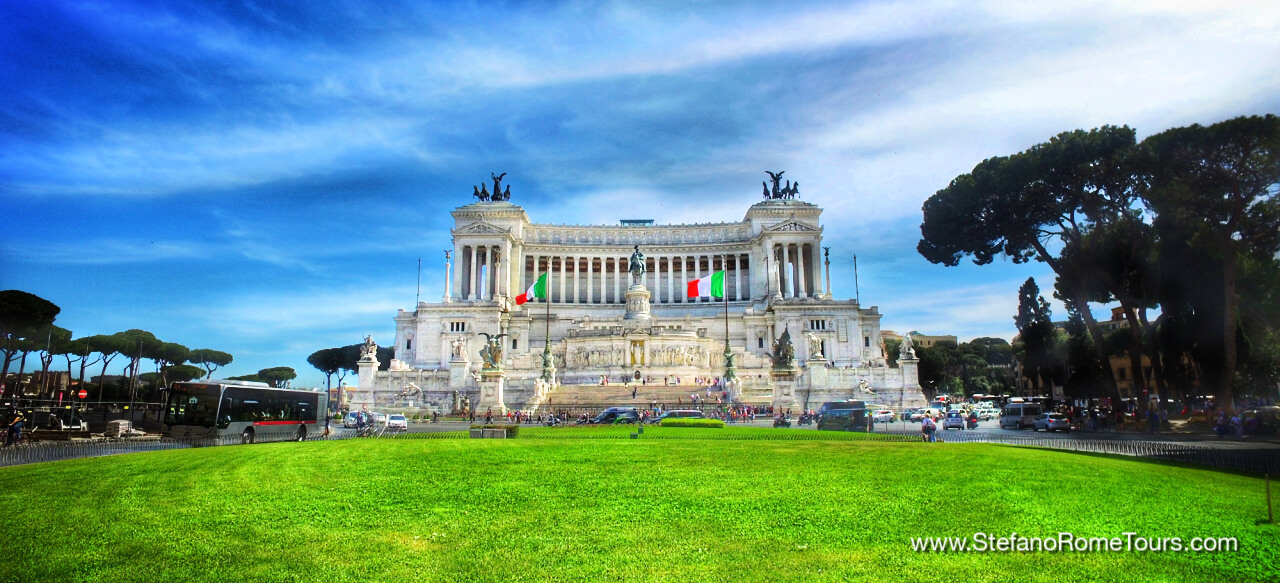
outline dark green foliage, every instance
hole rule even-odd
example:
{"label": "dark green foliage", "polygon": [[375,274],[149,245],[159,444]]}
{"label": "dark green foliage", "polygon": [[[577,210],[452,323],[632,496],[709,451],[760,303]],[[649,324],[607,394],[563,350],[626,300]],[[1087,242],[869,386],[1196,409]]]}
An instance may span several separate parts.
{"label": "dark green foliage", "polygon": [[283,388],[288,386],[289,381],[297,377],[295,370],[290,367],[273,367],[260,370],[256,376],[271,385],[275,387]]}
{"label": "dark green foliage", "polygon": [[1064,394],[1069,397],[1102,397],[1106,395],[1106,387],[1111,377],[1111,370],[1108,362],[1094,345],[1079,314],[1072,312],[1066,326],[1068,338],[1067,353],[1067,377],[1064,386]]}
{"label": "dark green foliage", "polygon": [[1039,289],[1033,278],[1028,278],[1020,288],[1018,312],[1014,319],[1019,332],[1019,342],[1022,348],[1022,365],[1026,377],[1032,380],[1039,393],[1047,394],[1049,384],[1060,382],[1064,376],[1063,363],[1057,351],[1057,335],[1048,303],[1039,293]]}
{"label": "dark green foliage", "polygon": [[[1205,376],[1221,403],[1231,404],[1240,351],[1238,341],[1243,320],[1240,309],[1242,264],[1249,257],[1274,260],[1280,244],[1280,118],[1270,115],[1233,118],[1207,127],[1197,125],[1172,129],[1146,138],[1141,145],[1147,182],[1143,195],[1158,215],[1156,226],[1168,234],[1184,237],[1188,246],[1219,257],[1221,269],[1193,274],[1202,280],[1213,276],[1212,283],[1217,289],[1216,298],[1182,294],[1179,299],[1190,300],[1192,310],[1203,308],[1215,340],[1205,342],[1201,349],[1213,355],[1204,364]],[[1183,326],[1200,317],[1187,315],[1185,305],[1174,309]],[[1200,266],[1181,266],[1189,272]]]}
{"label": "dark green foliage", "polygon": [[171,366],[167,371],[166,377],[169,383],[178,382],[186,382],[201,378],[205,376],[207,371],[201,367],[185,364]]}
{"label": "dark green foliage", "polygon": [[213,372],[220,367],[228,365],[233,361],[233,356],[229,353],[203,348],[191,350],[188,359],[190,363],[204,367],[208,377],[212,377]]}

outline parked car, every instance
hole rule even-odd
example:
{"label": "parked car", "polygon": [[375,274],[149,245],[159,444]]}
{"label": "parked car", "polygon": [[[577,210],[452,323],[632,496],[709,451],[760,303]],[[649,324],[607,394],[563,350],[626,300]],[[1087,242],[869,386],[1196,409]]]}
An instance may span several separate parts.
{"label": "parked car", "polygon": [[873,411],[873,420],[878,423],[889,423],[893,421],[895,417],[893,410],[883,409]]}
{"label": "parked car", "polygon": [[948,429],[955,428],[963,430],[965,427],[966,416],[963,411],[953,410],[947,413],[943,420],[942,429]]}
{"label": "parked car", "polygon": [[1052,431],[1058,430],[1067,431],[1071,429],[1070,422],[1066,415],[1058,413],[1043,413],[1033,421],[1033,429],[1037,431],[1041,430]]}
{"label": "parked car", "polygon": [[901,419],[905,421],[908,420],[915,420],[912,416],[917,412],[918,408],[904,408],[898,416]]}
{"label": "parked car", "polygon": [[387,417],[386,426],[386,430],[408,430],[408,423],[406,417],[402,414],[392,414]]}
{"label": "parked car", "polygon": [[671,410],[665,412],[658,416],[651,419],[650,424],[657,424],[665,419],[676,418],[699,419],[705,418],[703,412],[696,410]]}

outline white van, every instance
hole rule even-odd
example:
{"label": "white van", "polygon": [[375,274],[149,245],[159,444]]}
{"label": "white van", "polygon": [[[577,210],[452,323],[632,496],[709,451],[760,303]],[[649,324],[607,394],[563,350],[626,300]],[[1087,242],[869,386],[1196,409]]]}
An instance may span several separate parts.
{"label": "white van", "polygon": [[1043,413],[1041,405],[1036,403],[1024,402],[1009,402],[1003,409],[1000,414],[999,421],[1000,428],[1016,427],[1020,429],[1032,426],[1035,419]]}

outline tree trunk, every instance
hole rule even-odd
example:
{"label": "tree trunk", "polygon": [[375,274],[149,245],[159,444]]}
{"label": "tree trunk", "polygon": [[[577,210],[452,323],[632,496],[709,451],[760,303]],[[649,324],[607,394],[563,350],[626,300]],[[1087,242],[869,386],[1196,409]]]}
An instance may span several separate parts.
{"label": "tree trunk", "polygon": [[[1135,312],[1122,302],[1122,309],[1130,330],[1130,340],[1129,359],[1134,379],[1134,399],[1140,399],[1147,390],[1146,376],[1141,361],[1143,354],[1142,329]],[[1140,403],[1144,408],[1146,403]]]}
{"label": "tree trunk", "polygon": [[1146,308],[1141,308],[1138,312],[1138,318],[1142,326],[1144,339],[1150,338],[1151,342],[1146,343],[1149,358],[1152,364],[1154,385],[1157,394],[1162,400],[1171,398],[1165,373],[1163,360],[1157,337],[1156,331],[1147,318]]}
{"label": "tree trunk", "polygon": [[[1099,358],[1103,358],[1104,340],[1096,320],[1089,309],[1087,300],[1081,296],[1072,297],[1072,309],[1080,314],[1093,341]],[[1109,362],[1105,367],[1107,374],[1103,375],[1104,388],[1112,403],[1112,408],[1118,408],[1121,402],[1118,386],[1110,369]]]}
{"label": "tree trunk", "polygon": [[5,384],[8,372],[11,364],[14,359],[16,351],[12,347],[12,338],[7,336],[6,336],[5,340],[4,359],[2,368],[0,368],[0,385]]}
{"label": "tree trunk", "polygon": [[1215,393],[1218,407],[1234,412],[1233,393],[1233,384],[1237,358],[1236,332],[1237,326],[1236,312],[1238,304],[1236,296],[1236,257],[1234,248],[1228,243],[1223,247],[1224,305],[1222,328],[1223,338],[1223,366],[1220,372]]}
{"label": "tree trunk", "polygon": [[17,381],[16,381],[19,386],[21,385],[22,377],[25,371],[25,365],[27,357],[30,351],[24,351],[20,360],[20,368],[17,375]]}
{"label": "tree trunk", "polygon": [[110,362],[118,354],[113,354],[108,357],[104,356],[100,377],[98,396],[98,403],[100,407],[102,405],[105,381],[105,374]]}

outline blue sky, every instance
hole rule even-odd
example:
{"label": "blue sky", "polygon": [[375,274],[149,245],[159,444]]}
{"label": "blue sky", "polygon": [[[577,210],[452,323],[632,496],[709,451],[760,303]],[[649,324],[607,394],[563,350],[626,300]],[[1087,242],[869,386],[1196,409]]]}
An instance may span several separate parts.
{"label": "blue sky", "polygon": [[514,199],[538,222],[596,224],[643,216],[664,223],[740,220],[771,169],[803,182],[801,198],[823,206],[836,295],[854,296],[852,255],[857,253],[862,304],[880,306],[886,329],[1011,338],[1018,286],[1031,275],[1048,291],[1053,278],[1040,264],[938,267],[916,254],[922,201],[986,157],[1017,152],[1062,131],[1125,123],[1145,136],[1171,127],[1280,111],[1280,5],[1274,2],[1132,1],[1108,2],[404,2],[73,2],[8,0],[0,8],[0,286],[34,292],[63,308],[57,323],[80,336],[143,328],[168,341],[233,353],[227,376],[271,366],[293,366],[303,386],[323,383],[304,358],[318,348],[356,343],[368,332],[385,344],[394,334],[394,310],[413,306],[418,258],[422,257],[422,297],[433,301],[443,293],[442,249],[449,248],[450,209],[470,202],[471,186],[504,171]]}

